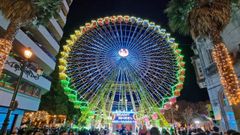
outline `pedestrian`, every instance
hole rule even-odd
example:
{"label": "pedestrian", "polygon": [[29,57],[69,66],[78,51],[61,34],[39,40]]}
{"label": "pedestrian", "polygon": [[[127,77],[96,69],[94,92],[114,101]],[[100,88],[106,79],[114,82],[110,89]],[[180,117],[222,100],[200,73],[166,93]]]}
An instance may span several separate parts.
{"label": "pedestrian", "polygon": [[123,125],[121,130],[120,131],[120,135],[127,135],[127,131],[125,126]]}
{"label": "pedestrian", "polygon": [[219,128],[217,127],[213,127],[213,130],[212,135],[220,135],[219,132]]}
{"label": "pedestrian", "polygon": [[139,135],[147,135],[148,132],[147,129],[146,125],[143,125],[143,128],[139,131]]}
{"label": "pedestrian", "polygon": [[150,135],[160,135],[160,132],[158,128],[156,127],[152,127],[150,130]]}

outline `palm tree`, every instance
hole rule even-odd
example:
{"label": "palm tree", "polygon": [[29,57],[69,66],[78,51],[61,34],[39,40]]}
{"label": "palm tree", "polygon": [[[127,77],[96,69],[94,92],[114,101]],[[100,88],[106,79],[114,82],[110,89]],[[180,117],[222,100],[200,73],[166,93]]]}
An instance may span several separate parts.
{"label": "palm tree", "polygon": [[231,59],[222,39],[220,33],[230,21],[231,15],[231,7],[232,3],[236,3],[238,1],[220,0],[171,0],[166,11],[169,18],[169,23],[170,27],[173,31],[177,31],[184,34],[190,33],[193,38],[195,39],[200,36],[210,36],[212,40],[214,45],[213,54],[212,54],[217,66],[219,74],[220,74],[221,82],[225,90],[225,94],[226,94],[231,104],[238,104],[240,101],[240,87],[238,79],[235,73]]}
{"label": "palm tree", "polygon": [[[230,103],[234,105],[233,108],[235,112],[239,113],[238,109],[234,109],[240,102],[240,86],[239,81],[236,75],[231,59],[220,34],[228,23],[230,22],[231,16],[231,12],[233,15],[237,8],[239,11],[239,0],[231,0],[233,1],[227,0],[171,0],[168,7],[165,11],[169,19],[169,26],[174,32],[177,31],[182,34],[191,34],[192,38],[195,39],[200,36],[206,36],[211,37],[214,47],[212,54],[218,70],[220,76],[221,84],[223,85],[225,93],[228,98]],[[238,119],[240,118],[236,117]]]}
{"label": "palm tree", "polygon": [[3,38],[0,38],[0,74],[2,73],[3,67],[7,57],[12,48],[12,43],[15,37],[16,32],[23,26],[32,22],[37,25],[42,24],[46,24],[47,22],[50,18],[58,13],[58,9],[60,9],[61,0],[0,0],[0,9],[5,17],[6,18],[10,20],[10,23]]}

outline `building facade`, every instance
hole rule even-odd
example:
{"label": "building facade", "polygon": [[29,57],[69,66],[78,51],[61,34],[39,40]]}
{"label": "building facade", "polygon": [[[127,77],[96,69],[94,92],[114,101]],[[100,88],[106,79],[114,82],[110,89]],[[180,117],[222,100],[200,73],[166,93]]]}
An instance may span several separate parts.
{"label": "building facade", "polygon": [[[63,28],[66,22],[66,17],[68,13],[70,4],[72,3],[72,0],[63,0],[61,4],[61,9],[57,16],[52,17],[49,21],[48,25],[44,26],[41,25],[35,28],[31,27],[24,27],[19,30],[16,35],[16,38],[13,43],[13,52],[18,53],[27,47],[30,47],[33,52],[34,56],[33,57],[34,65],[39,67],[43,69],[44,75],[37,80],[28,76],[24,73],[23,77],[16,100],[18,101],[18,108],[11,113],[8,129],[12,129],[14,127],[19,127],[23,116],[26,111],[37,111],[39,107],[41,96],[50,90],[51,82],[51,78],[48,76],[54,71],[56,64],[56,59],[55,57],[59,51],[59,43],[63,35]],[[16,84],[20,71],[10,66],[9,62],[19,62],[14,57],[9,56],[4,68],[4,72],[0,78],[0,128],[1,128],[7,112],[7,107],[9,106]],[[0,32],[4,33],[8,26],[10,22],[6,18],[5,19],[0,9]]]}
{"label": "building facade", "polygon": [[[220,121],[220,125],[224,130],[231,129],[239,129],[238,124],[239,126],[239,119],[235,117],[232,107],[229,104],[224,94],[223,88],[220,82],[219,74],[218,73],[217,68],[214,62],[211,54],[213,47],[212,42],[209,37],[199,37],[195,40],[195,44],[191,47],[194,52],[195,56],[192,57],[192,62],[194,66],[197,79],[200,88],[207,88],[210,100],[214,113],[215,119]],[[231,21],[226,27],[222,33],[222,37],[233,59],[234,63],[235,71],[240,79],[240,22],[240,11],[238,11],[232,19]]]}

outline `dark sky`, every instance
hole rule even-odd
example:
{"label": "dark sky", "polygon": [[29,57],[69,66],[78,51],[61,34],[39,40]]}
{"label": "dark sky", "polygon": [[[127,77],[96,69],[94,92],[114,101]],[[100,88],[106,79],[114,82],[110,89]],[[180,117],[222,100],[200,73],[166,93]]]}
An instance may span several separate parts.
{"label": "dark sky", "polygon": [[139,17],[144,19],[148,19],[160,25],[173,35],[173,36],[180,45],[180,47],[183,51],[185,57],[186,67],[186,78],[184,84],[184,88],[181,93],[181,95],[177,100],[185,100],[193,102],[208,100],[208,95],[206,89],[200,89],[196,82],[195,72],[191,63],[190,57],[194,54],[189,46],[193,43],[191,37],[184,37],[180,35],[171,33],[169,29],[167,24],[168,20],[164,11],[169,0],[74,0],[71,6],[67,19],[67,23],[64,29],[64,36],[63,40],[65,40],[68,36],[71,33],[80,26],[85,24],[86,22],[90,22],[91,20],[96,19],[102,17],[116,15],[126,15]]}

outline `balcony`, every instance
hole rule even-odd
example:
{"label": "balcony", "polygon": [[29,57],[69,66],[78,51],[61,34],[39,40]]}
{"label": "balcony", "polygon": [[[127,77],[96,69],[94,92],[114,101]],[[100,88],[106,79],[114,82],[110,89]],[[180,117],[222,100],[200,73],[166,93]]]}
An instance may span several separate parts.
{"label": "balcony", "polygon": [[[40,101],[40,99],[35,97],[30,96],[20,93],[19,92],[16,99],[18,102],[18,108],[21,109],[35,111],[37,111],[39,107]],[[0,106],[9,106],[11,98],[13,94],[13,91],[3,87],[0,87]]]}
{"label": "balcony", "polygon": [[[44,77],[41,77],[37,80],[33,79],[35,78],[27,77],[24,73],[23,78],[23,79],[29,82],[29,83],[33,84],[38,87],[44,90],[43,93],[44,91],[48,91],[50,90],[51,82],[52,81],[50,81]],[[8,73],[12,73],[12,75],[18,76],[20,75],[20,71],[16,71],[15,68],[10,67],[9,65],[5,64],[4,70],[5,69]],[[18,61],[11,57],[8,57],[8,61],[13,62],[18,62]]]}
{"label": "balcony", "polygon": [[63,12],[61,9],[58,15],[60,15],[58,17],[58,21],[62,29],[65,25],[66,23],[66,17]]}
{"label": "balcony", "polygon": [[[56,56],[58,52],[60,47],[57,41],[52,36],[49,31],[44,26],[40,25],[38,28],[33,28],[33,29],[32,28],[27,28],[28,29],[24,28],[24,29],[26,29],[26,30],[24,30],[25,33],[28,34],[29,37],[29,34],[31,35],[31,37],[35,37],[35,41],[42,45],[43,47],[46,48],[46,50],[48,50],[49,53],[51,53],[53,56]],[[25,31],[27,31],[26,33]],[[27,32],[29,32],[29,34]],[[29,31],[28,31],[29,30]],[[32,39],[33,39],[33,38]]]}
{"label": "balcony", "polygon": [[32,39],[21,30],[20,29],[16,35],[16,40],[17,38],[18,42],[15,42],[14,48],[16,48],[16,50],[22,50],[22,47],[30,47],[35,55],[36,57],[32,60],[39,64],[43,68],[45,73],[48,74],[50,74],[55,68],[55,61],[46,54]]}
{"label": "balcony", "polygon": [[62,9],[65,15],[66,17],[69,11],[69,6],[66,0],[63,0],[62,3]]}
{"label": "balcony", "polygon": [[57,41],[60,41],[63,35],[63,31],[59,24],[58,23],[55,18],[51,18],[49,24],[48,28],[47,26],[48,31],[52,34],[52,36],[56,38]]}
{"label": "balcony", "polygon": [[[32,97],[39,98],[41,97],[41,89],[25,81],[22,81],[20,85],[19,90],[18,92]],[[13,91],[15,89],[17,81],[18,78],[10,73],[3,73],[2,75],[1,73],[0,80],[0,87],[2,87],[9,90]]]}

